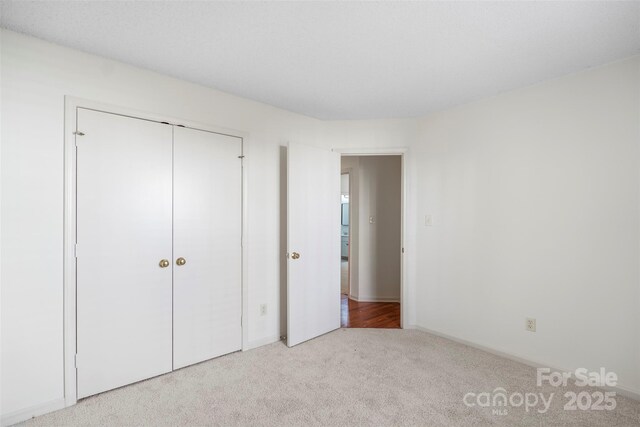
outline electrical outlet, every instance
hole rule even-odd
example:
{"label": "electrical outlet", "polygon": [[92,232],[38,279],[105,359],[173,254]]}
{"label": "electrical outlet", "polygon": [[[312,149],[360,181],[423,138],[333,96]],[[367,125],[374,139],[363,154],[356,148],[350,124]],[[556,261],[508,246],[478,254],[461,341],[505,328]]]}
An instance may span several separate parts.
{"label": "electrical outlet", "polygon": [[536,319],[534,318],[526,318],[525,321],[525,330],[532,332],[536,332]]}
{"label": "electrical outlet", "polygon": [[260,314],[261,316],[265,316],[267,313],[267,305],[265,304],[261,304],[260,307]]}
{"label": "electrical outlet", "polygon": [[369,216],[369,222],[370,224],[374,224],[375,222],[375,216]]}
{"label": "electrical outlet", "polygon": [[433,218],[431,214],[427,214],[429,215],[425,215],[425,226],[433,226]]}

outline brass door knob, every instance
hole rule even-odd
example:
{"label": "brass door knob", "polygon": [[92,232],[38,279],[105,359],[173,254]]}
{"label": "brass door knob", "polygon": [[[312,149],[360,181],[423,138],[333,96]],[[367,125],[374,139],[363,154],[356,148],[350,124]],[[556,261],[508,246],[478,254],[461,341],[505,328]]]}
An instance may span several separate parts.
{"label": "brass door knob", "polygon": [[295,259],[299,259],[300,258],[300,254],[296,252],[293,252],[291,256],[291,258],[295,260]]}
{"label": "brass door knob", "polygon": [[186,259],[182,257],[181,257],[176,260],[176,264],[179,266],[185,265],[186,263]]}
{"label": "brass door knob", "polygon": [[163,259],[159,262],[159,266],[162,268],[165,268],[169,266],[170,264],[170,263],[167,259]]}

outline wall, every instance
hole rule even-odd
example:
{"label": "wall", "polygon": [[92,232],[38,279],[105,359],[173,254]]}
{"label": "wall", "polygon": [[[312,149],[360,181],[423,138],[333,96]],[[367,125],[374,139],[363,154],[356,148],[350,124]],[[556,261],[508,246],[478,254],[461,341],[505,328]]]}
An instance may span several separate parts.
{"label": "wall", "polygon": [[[342,173],[341,178],[341,196],[347,196],[348,198],[349,192],[349,174]],[[341,236],[348,235],[349,233],[349,224],[345,225],[341,225]],[[349,199],[346,199],[347,201],[346,205],[348,210],[349,206]],[[340,214],[342,215],[342,210]],[[342,216],[341,218],[342,221]]]}
{"label": "wall", "polygon": [[341,177],[341,194],[344,195],[348,195],[349,193],[349,176],[345,174],[342,174]]}
{"label": "wall", "polygon": [[360,271],[359,240],[358,238],[359,234],[359,187],[360,183],[359,176],[359,166],[360,156],[341,156],[341,173],[349,173],[350,188],[349,199],[350,218],[349,229],[349,269],[348,273],[349,277],[349,296],[353,297],[358,295]]}
{"label": "wall", "polygon": [[[619,375],[621,387],[640,393],[640,332],[639,231],[640,56],[431,115],[421,121],[419,143],[414,146],[418,187],[417,322],[419,326],[546,365],[563,369],[606,367]],[[524,331],[525,317],[537,318],[537,333]],[[433,214],[434,226],[424,227],[425,214]]]}
{"label": "wall", "polygon": [[[145,70],[59,46],[2,29],[1,40],[1,176],[2,205],[0,210],[1,244],[1,337],[2,355],[1,412],[4,419],[36,413],[44,408],[55,409],[63,398],[63,171],[63,148],[64,96],[68,95],[139,110],[240,130],[250,134],[245,160],[248,171],[248,283],[249,313],[244,313],[250,346],[272,342],[280,337],[283,310],[280,290],[284,276],[280,274],[283,251],[281,246],[282,196],[283,188],[281,162],[287,161],[282,149],[290,141],[329,147],[407,146],[415,135],[413,122],[400,120],[327,123]],[[267,316],[259,316],[260,304],[268,304]]]}
{"label": "wall", "polygon": [[[418,170],[421,166],[415,160],[415,144],[418,140],[419,121],[414,119],[390,119],[386,120],[342,121],[325,122],[322,141],[331,141],[331,145],[339,150],[344,149],[353,152],[352,148],[357,146],[357,154],[377,152],[380,148],[393,152],[400,152],[405,151],[403,164],[405,184],[405,197],[403,201],[405,222],[402,262],[402,298],[405,303],[402,307],[402,327],[409,328],[416,325],[417,307],[415,303],[417,282],[416,272],[417,252],[417,211],[418,191],[417,184]],[[351,206],[353,219],[357,208],[356,204]],[[342,156],[344,161],[355,156]],[[353,204],[355,195],[350,194],[350,200]],[[358,180],[357,175],[352,175],[351,180]],[[352,272],[352,281],[360,279],[353,276]],[[354,185],[359,185],[352,182],[352,190]],[[353,225],[350,232],[354,232]],[[351,251],[358,248],[351,247]],[[357,255],[353,261],[357,262]]]}
{"label": "wall", "polygon": [[[401,260],[401,189],[402,165],[400,156],[342,156],[342,171],[352,173],[352,193],[350,197],[350,206],[352,210],[351,243],[351,297],[361,301],[400,301]],[[375,222],[370,225],[369,216],[375,217]]]}

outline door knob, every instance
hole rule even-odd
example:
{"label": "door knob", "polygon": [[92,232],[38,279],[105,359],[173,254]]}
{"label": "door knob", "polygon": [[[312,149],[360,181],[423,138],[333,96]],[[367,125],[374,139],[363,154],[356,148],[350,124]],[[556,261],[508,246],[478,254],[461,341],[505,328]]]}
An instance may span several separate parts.
{"label": "door knob", "polygon": [[176,264],[179,266],[185,265],[186,263],[186,259],[182,257],[181,257],[176,260]]}
{"label": "door knob", "polygon": [[165,268],[169,266],[170,264],[170,263],[167,259],[163,259],[159,262],[159,266],[162,268]]}
{"label": "door knob", "polygon": [[296,252],[293,252],[291,256],[291,258],[295,260],[295,259],[299,259],[300,258],[300,254]]}

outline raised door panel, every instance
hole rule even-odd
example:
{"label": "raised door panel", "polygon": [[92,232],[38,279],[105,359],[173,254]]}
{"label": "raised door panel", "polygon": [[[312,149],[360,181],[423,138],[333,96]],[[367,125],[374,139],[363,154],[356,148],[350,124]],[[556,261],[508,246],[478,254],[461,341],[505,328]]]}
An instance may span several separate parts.
{"label": "raised door panel", "polygon": [[172,267],[161,268],[159,264],[162,259],[172,260],[172,127],[164,124],[78,108],[78,128],[84,135],[77,138],[77,395],[81,398],[171,371],[172,366]]}
{"label": "raised door panel", "polygon": [[292,143],[288,147],[288,193],[287,197],[288,209],[288,239],[287,328],[287,345],[293,346],[333,330],[340,327],[340,244],[341,222],[338,214],[341,202],[340,185],[340,158],[338,154],[329,150]]}
{"label": "raised door panel", "polygon": [[[241,275],[242,197],[242,142],[240,138],[186,128],[174,127],[174,370],[182,367],[241,349],[242,338],[241,327]],[[178,258],[185,259],[184,265],[175,265]]]}

